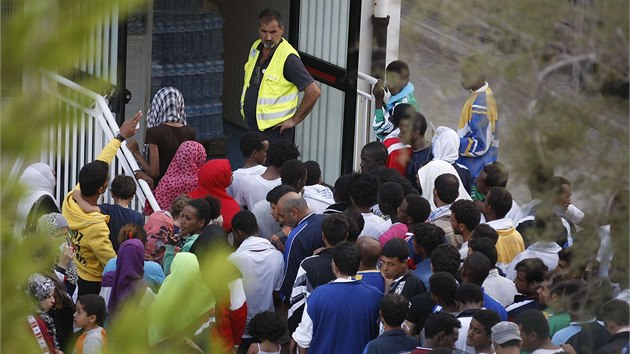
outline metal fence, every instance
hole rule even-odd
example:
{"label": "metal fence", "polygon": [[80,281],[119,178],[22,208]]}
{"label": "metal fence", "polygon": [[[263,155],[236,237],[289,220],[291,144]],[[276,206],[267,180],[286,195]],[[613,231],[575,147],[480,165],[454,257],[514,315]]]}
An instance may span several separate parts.
{"label": "metal fence", "polygon": [[358,72],[357,89],[357,94],[355,140],[353,156],[355,156],[354,163],[354,170],[358,170],[360,165],[360,151],[365,144],[371,141],[375,141],[376,137],[372,127],[372,123],[374,115],[375,99],[372,94],[372,90],[377,81],[377,79],[366,74]]}

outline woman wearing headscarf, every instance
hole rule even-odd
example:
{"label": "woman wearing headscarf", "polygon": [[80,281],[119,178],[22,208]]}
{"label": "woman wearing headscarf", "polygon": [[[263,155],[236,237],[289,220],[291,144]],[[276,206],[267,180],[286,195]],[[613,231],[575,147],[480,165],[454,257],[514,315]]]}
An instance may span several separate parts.
{"label": "woman wearing headscarf", "polygon": [[146,158],[139,150],[137,143],[127,140],[127,145],[142,168],[154,181],[154,185],[158,185],[165,174],[179,147],[184,141],[194,140],[196,136],[195,130],[191,127],[186,125],[186,119],[183,96],[180,91],[173,87],[164,87],[157,92],[153,98],[150,108],[147,114],[147,129],[145,143],[147,148],[145,152]]}
{"label": "woman wearing headscarf", "polygon": [[[206,150],[200,143],[193,141],[186,141],[180,145],[164,176],[161,180],[154,192],[155,197],[161,209],[165,210],[169,209],[173,200],[178,196],[193,191],[198,185],[198,180],[199,170],[206,160]],[[153,211],[147,202],[144,211],[145,215],[150,215]]]}
{"label": "woman wearing headscarf", "polygon": [[436,129],[432,143],[433,154],[434,158],[418,170],[418,180],[422,196],[429,201],[432,211],[436,209],[433,192],[434,188],[435,179],[442,174],[449,173],[458,177],[459,181],[459,195],[457,199],[463,199],[472,200],[464,185],[455,166],[458,157],[459,143],[459,139],[457,133],[451,128],[441,126]]}
{"label": "woman wearing headscarf", "polygon": [[165,246],[170,238],[172,238],[174,233],[174,221],[169,212],[163,210],[155,212],[149,216],[149,219],[145,222],[144,229],[147,235],[147,240],[145,246],[145,255],[146,259],[156,262],[162,266],[164,254],[166,249]]}
{"label": "woman wearing headscarf", "polygon": [[240,207],[236,201],[228,194],[226,190],[232,183],[232,172],[229,160],[225,159],[208,160],[201,168],[199,173],[198,186],[195,190],[189,193],[190,198],[204,198],[209,195],[219,200],[221,207],[221,214],[223,218],[223,228],[228,232],[232,230],[231,221],[234,215],[240,211]]}
{"label": "woman wearing headscarf", "polygon": [[16,221],[14,229],[14,234],[19,240],[26,235],[31,234],[35,231],[37,219],[43,214],[60,211],[58,204],[54,197],[54,190],[56,183],[56,179],[53,171],[50,166],[44,163],[36,163],[27,167],[19,179],[19,183],[23,186],[25,190],[24,194],[18,203]]}
{"label": "woman wearing headscarf", "polygon": [[148,317],[148,335],[149,343],[152,347],[164,342],[177,343],[182,339],[193,336],[196,330],[207,321],[210,311],[215,305],[213,294],[207,286],[202,276],[197,258],[194,254],[187,252],[180,252],[175,256],[171,265],[171,273],[165,280],[153,303],[149,306]]}
{"label": "woman wearing headscarf", "polygon": [[28,278],[28,293],[35,302],[35,314],[28,317],[28,321],[33,333],[36,338],[41,350],[46,353],[61,353],[59,343],[57,337],[55,324],[53,319],[48,312],[55,304],[55,283],[49,278],[39,273],[35,273]]}

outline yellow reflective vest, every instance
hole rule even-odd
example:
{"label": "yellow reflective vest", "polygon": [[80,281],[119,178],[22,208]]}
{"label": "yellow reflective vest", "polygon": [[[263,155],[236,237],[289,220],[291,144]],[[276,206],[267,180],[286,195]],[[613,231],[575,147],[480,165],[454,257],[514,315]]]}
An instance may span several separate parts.
{"label": "yellow reflective vest", "polygon": [[[290,54],[299,55],[297,51],[285,40],[282,40],[276,49],[267,68],[265,70],[261,82],[258,94],[258,100],[256,106],[256,119],[259,130],[263,131],[293,117],[297,109],[298,103],[298,96],[299,90],[294,84],[286,79],[283,74],[284,63]],[[245,94],[248,88],[260,52],[257,48],[262,40],[257,40],[253,44],[250,50],[248,60],[244,67],[244,83],[241,98],[241,114],[245,119],[244,108],[244,104]]]}

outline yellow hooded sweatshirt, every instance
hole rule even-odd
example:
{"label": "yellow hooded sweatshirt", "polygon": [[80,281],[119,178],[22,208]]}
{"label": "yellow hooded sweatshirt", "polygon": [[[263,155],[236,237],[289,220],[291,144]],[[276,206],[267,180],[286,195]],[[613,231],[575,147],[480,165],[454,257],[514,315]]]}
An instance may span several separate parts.
{"label": "yellow hooded sweatshirt", "polygon": [[[102,274],[104,267],[108,261],[117,256],[109,239],[110,232],[107,224],[109,221],[109,216],[98,212],[86,213],[82,210],[76,201],[72,198],[72,190],[65,196],[62,207],[62,213],[67,220],[71,231],[71,241],[76,251],[75,262],[77,268],[77,272],[80,278],[87,281],[98,282],[102,281]],[[112,139],[104,148],[96,159],[110,164],[121,145],[120,141],[116,139]],[[73,190],[80,189],[78,183]]]}

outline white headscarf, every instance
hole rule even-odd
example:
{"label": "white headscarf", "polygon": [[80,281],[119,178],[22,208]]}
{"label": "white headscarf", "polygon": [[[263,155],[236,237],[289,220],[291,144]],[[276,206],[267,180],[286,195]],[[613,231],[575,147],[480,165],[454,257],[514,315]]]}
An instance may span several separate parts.
{"label": "white headscarf", "polygon": [[459,157],[459,150],[460,142],[458,134],[453,129],[443,126],[439,126],[436,130],[432,141],[432,145],[434,160],[440,160],[445,161],[451,164],[455,162]]}
{"label": "white headscarf", "polygon": [[15,235],[19,235],[24,228],[26,219],[34,204],[44,195],[49,195],[58,207],[58,204],[54,197],[54,189],[56,184],[56,180],[52,168],[48,165],[44,163],[38,162],[27,167],[21,176],[19,181],[25,189],[25,193],[18,204],[17,211],[17,217],[14,231]]}

